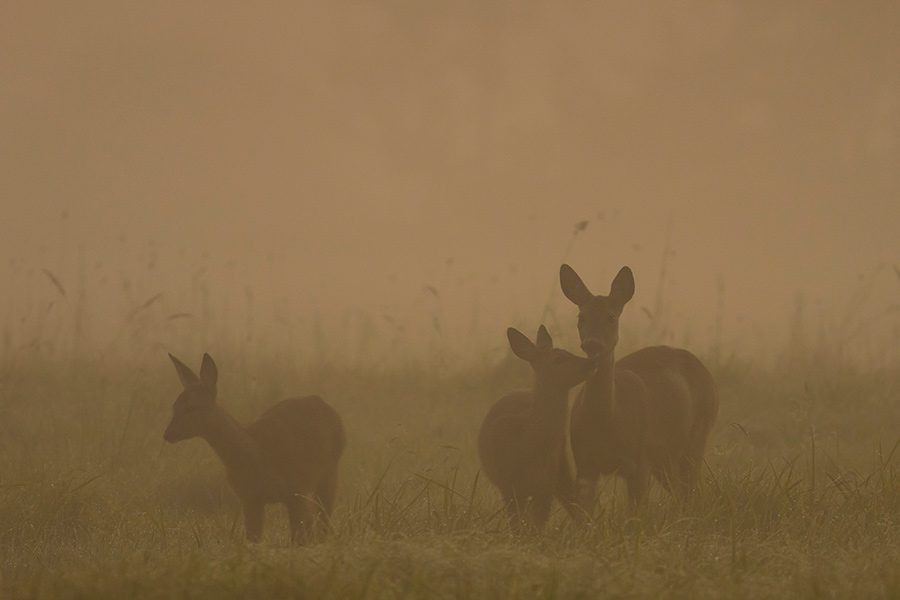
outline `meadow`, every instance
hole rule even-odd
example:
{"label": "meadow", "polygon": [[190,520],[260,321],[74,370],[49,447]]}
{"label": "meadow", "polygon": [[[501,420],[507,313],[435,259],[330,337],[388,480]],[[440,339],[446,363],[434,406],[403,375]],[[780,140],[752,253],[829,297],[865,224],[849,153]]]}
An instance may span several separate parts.
{"label": "meadow", "polygon": [[[320,394],[343,415],[348,436],[331,536],[323,544],[290,548],[286,516],[280,507],[269,507],[263,544],[246,544],[238,504],[225,482],[219,461],[202,439],[167,445],[161,437],[181,385],[164,352],[150,341],[161,327],[179,327],[180,318],[144,324],[134,317],[121,345],[104,354],[60,351],[53,326],[35,329],[35,342],[5,349],[0,370],[0,597],[24,598],[897,598],[900,592],[900,370],[893,359],[878,364],[829,351],[829,339],[789,346],[766,362],[731,354],[721,346],[700,354],[717,381],[722,404],[696,499],[684,505],[654,487],[649,502],[636,515],[628,512],[622,482],[604,479],[590,526],[576,527],[558,505],[541,535],[519,537],[509,532],[497,492],[480,476],[474,440],[489,405],[507,391],[531,385],[528,365],[508,354],[486,353],[482,360],[454,364],[428,356],[396,365],[337,360],[325,353],[251,352],[231,335],[216,342],[220,401],[241,421],[251,420],[274,402],[296,394]],[[625,332],[620,354],[640,344],[640,334]],[[200,353],[178,357],[199,368]],[[147,349],[145,355],[125,352],[131,344]],[[187,345],[201,346],[205,333]]]}

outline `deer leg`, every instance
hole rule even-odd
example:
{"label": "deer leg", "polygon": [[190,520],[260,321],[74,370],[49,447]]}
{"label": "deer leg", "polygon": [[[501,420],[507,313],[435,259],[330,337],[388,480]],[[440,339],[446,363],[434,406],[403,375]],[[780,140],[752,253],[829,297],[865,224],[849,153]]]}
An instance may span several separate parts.
{"label": "deer leg", "polygon": [[700,466],[702,463],[702,455],[693,457],[690,453],[683,456],[680,460],[678,466],[678,471],[679,481],[678,492],[682,499],[686,501],[690,499],[694,491]]}
{"label": "deer leg", "polygon": [[578,478],[575,483],[578,502],[582,513],[586,516],[591,516],[593,512],[596,495],[596,488],[598,477],[592,477],[590,478]]}
{"label": "deer leg", "polygon": [[583,521],[586,514],[584,510],[579,507],[579,501],[574,480],[571,473],[566,455],[563,454],[560,460],[554,490],[554,495],[573,519],[577,521]]}
{"label": "deer leg", "polygon": [[517,498],[514,494],[510,496],[503,496],[506,503],[506,510],[509,521],[511,530],[515,533],[521,532],[523,519],[522,518],[524,512],[520,506]]}
{"label": "deer leg", "polygon": [[330,517],[334,508],[337,486],[337,470],[336,465],[334,469],[326,473],[316,489],[314,499],[315,506],[314,509],[317,515],[315,527],[317,536],[322,540],[330,532],[331,528]]}
{"label": "deer leg", "polygon": [[[517,534],[528,533],[535,533],[536,522],[543,510],[535,504],[541,504],[541,500],[533,496],[512,493],[507,498],[507,503],[506,507],[512,531]],[[546,501],[547,508],[544,523],[549,515],[549,508],[552,501],[552,494],[548,494]]]}
{"label": "deer leg", "polygon": [[264,504],[260,502],[247,502],[246,500],[243,504],[243,509],[246,537],[248,542],[257,543],[261,540],[263,526]]}
{"label": "deer leg", "polygon": [[323,477],[315,491],[316,496],[320,504],[320,508],[329,516],[332,514],[336,497],[337,483],[337,465],[335,464],[334,469],[328,471]]}
{"label": "deer leg", "polygon": [[673,491],[673,484],[676,478],[672,476],[675,469],[674,465],[666,467],[654,469],[652,472],[653,477],[657,480],[666,491],[672,493]]}
{"label": "deer leg", "polygon": [[315,518],[315,511],[313,509],[313,502],[308,496],[295,495],[290,501],[286,503],[291,533],[291,543],[294,544],[304,545],[311,541],[311,534]]}
{"label": "deer leg", "polygon": [[647,491],[649,486],[650,470],[646,465],[635,465],[634,468],[624,475],[626,481],[629,500],[629,505],[632,511],[636,511],[643,503],[646,497]]}
{"label": "deer leg", "polygon": [[528,512],[529,520],[528,524],[532,532],[539,530],[545,525],[549,518],[552,501],[552,494],[548,493],[546,494],[541,494],[532,498],[530,503]]}

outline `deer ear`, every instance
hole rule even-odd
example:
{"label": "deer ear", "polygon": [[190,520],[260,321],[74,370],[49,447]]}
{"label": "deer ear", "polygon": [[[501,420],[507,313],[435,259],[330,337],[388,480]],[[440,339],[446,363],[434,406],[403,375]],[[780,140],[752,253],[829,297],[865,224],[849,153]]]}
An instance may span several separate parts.
{"label": "deer ear", "polygon": [[572,268],[567,263],[560,266],[560,282],[561,288],[565,296],[572,302],[579,307],[584,305],[592,299],[593,295],[584,284],[582,280]]}
{"label": "deer ear", "polygon": [[194,372],[178,359],[171,354],[168,354],[175,367],[181,381],[182,385],[186,388],[200,384],[200,380]]}
{"label": "deer ear", "polygon": [[634,293],[635,285],[632,271],[629,267],[623,266],[611,284],[610,297],[623,305],[631,299]]}
{"label": "deer ear", "polygon": [[537,357],[538,351],[537,347],[525,335],[513,328],[507,329],[507,335],[511,349],[516,356],[531,363]]}
{"label": "deer ear", "polygon": [[203,357],[200,372],[200,381],[206,388],[215,389],[217,381],[218,373],[217,368],[213,360],[206,352]]}
{"label": "deer ear", "polygon": [[550,350],[553,346],[552,339],[547,330],[543,324],[541,324],[538,331],[536,341],[536,347],[540,350]]}

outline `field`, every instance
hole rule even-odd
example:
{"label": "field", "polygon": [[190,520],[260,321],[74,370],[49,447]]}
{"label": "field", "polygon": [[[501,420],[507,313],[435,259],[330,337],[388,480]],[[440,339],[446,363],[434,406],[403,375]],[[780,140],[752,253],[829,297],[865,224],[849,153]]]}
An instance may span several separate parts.
{"label": "field", "polygon": [[[498,494],[480,475],[474,440],[489,406],[505,392],[531,385],[529,365],[500,349],[443,351],[439,312],[409,315],[406,322],[370,317],[347,320],[341,331],[318,325],[303,339],[284,312],[273,315],[282,328],[265,328],[247,305],[244,319],[225,316],[202,278],[178,301],[156,294],[147,299],[119,298],[121,332],[99,351],[82,338],[103,310],[91,304],[88,283],[69,293],[49,271],[35,273],[59,295],[31,305],[20,322],[10,318],[3,327],[0,372],[0,596],[14,598],[735,598],[900,597],[900,373],[896,349],[900,326],[884,328],[897,311],[894,305],[874,320],[859,312],[812,342],[804,330],[803,306],[799,302],[786,346],[763,357],[744,357],[717,338],[706,353],[694,348],[714,374],[722,401],[697,496],[685,506],[656,488],[638,515],[627,510],[624,485],[613,477],[603,481],[590,526],[576,527],[558,505],[541,535],[519,537],[509,532]],[[263,544],[246,543],[238,504],[211,449],[199,438],[171,445],[161,439],[181,384],[165,353],[171,350],[196,370],[203,350],[211,351],[219,367],[219,400],[239,421],[249,421],[278,400],[297,394],[320,394],[343,415],[348,437],[331,537],[318,546],[289,547],[286,515],[281,507],[269,507]],[[671,323],[654,319],[645,331],[637,331],[634,314],[623,326],[619,355],[663,338],[690,347],[690,339],[676,340]],[[560,347],[577,348],[564,316],[549,302],[544,317]],[[195,316],[178,312],[171,303],[196,307]]]}
{"label": "field", "polygon": [[[900,451],[900,375],[895,368],[863,368],[837,358],[797,356],[763,369],[748,361],[707,359],[720,390],[722,404],[698,499],[684,507],[655,488],[650,502],[636,517],[627,514],[622,484],[605,480],[591,527],[576,530],[558,505],[543,535],[517,538],[506,530],[498,495],[479,475],[474,439],[488,406],[505,391],[530,385],[528,366],[512,357],[476,367],[447,368],[406,366],[377,369],[320,364],[304,368],[285,357],[248,361],[238,354],[218,356],[220,401],[241,420],[248,420],[279,399],[297,392],[322,394],[344,416],[349,442],[343,462],[333,535],[321,546],[289,548],[286,516],[274,506],[267,513],[266,539],[258,546],[245,544],[238,504],[224,482],[217,458],[201,439],[167,446],[161,436],[180,386],[166,356],[151,362],[48,358],[25,352],[8,357],[0,367],[0,583],[3,597],[20,598],[329,598],[735,598],[900,597]],[[184,359],[197,368],[200,356]]]}

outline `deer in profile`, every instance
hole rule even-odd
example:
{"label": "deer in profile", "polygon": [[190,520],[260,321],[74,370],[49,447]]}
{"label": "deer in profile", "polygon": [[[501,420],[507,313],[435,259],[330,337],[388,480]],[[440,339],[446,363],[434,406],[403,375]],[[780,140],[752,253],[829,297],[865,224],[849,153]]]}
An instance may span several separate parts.
{"label": "deer in profile", "polygon": [[553,347],[552,340],[545,327],[540,325],[536,344],[514,328],[508,328],[507,335],[510,346],[516,356],[530,363],[534,376],[533,389],[508,393],[493,405],[482,424],[478,440],[478,451],[485,475],[500,490],[513,530],[519,530],[523,523],[531,530],[540,529],[548,521],[553,497],[557,498],[571,515],[577,510],[574,483],[568,462],[565,445],[569,390],[586,379],[595,367],[593,361]]}
{"label": "deer in profile", "polygon": [[593,295],[570,265],[563,264],[560,269],[561,288],[565,296],[579,308],[578,329],[582,350],[598,364],[577,395],[571,411],[570,436],[576,471],[576,488],[579,502],[587,515],[593,507],[596,485],[600,475],[616,474],[625,480],[630,504],[634,509],[643,502],[652,475],[667,489],[686,500],[693,493],[709,435],[717,417],[719,398],[712,375],[696,356],[686,350],[663,346],[646,347],[615,361],[614,353],[618,338],[619,318],[625,305],[634,295],[634,280],[630,268],[624,266],[614,279],[608,296]]}
{"label": "deer in profile", "polygon": [[205,439],[224,464],[228,481],[242,503],[247,541],[259,542],[262,535],[265,504],[280,503],[287,507],[292,543],[304,543],[321,537],[327,530],[335,499],[338,463],[345,444],[345,430],[339,414],[318,396],[295,397],[281,401],[270,408],[255,422],[242,427],[217,401],[217,367],[208,353],[203,356],[199,377],[182,362],[170,354],[184,389],[173,404],[173,416],[164,434],[164,439],[172,443],[196,437]]}

